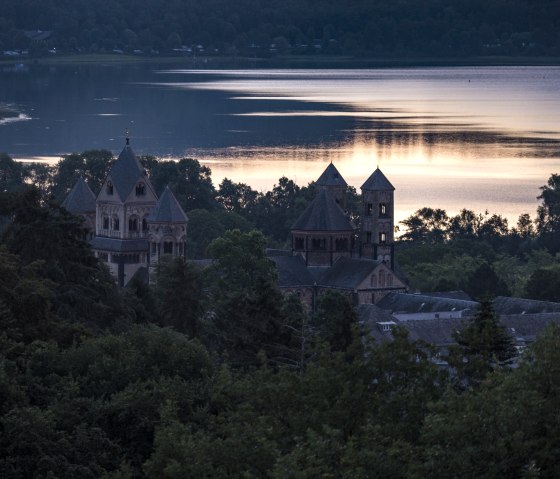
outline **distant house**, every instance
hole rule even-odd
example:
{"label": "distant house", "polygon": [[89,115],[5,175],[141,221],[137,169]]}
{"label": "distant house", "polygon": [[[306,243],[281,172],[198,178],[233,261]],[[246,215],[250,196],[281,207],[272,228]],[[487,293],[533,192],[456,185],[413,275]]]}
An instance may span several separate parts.
{"label": "distant house", "polygon": [[47,40],[52,36],[52,32],[50,31],[35,30],[31,30],[29,31],[25,31],[24,34],[27,38],[34,42],[38,43],[43,42]]}

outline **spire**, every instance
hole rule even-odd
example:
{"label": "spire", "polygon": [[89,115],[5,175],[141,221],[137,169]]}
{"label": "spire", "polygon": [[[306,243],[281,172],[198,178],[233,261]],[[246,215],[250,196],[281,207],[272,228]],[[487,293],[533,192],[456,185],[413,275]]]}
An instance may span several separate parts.
{"label": "spire", "polygon": [[130,144],[130,133],[128,128],[126,128],[126,146],[129,146]]}
{"label": "spire", "polygon": [[322,187],[329,186],[335,186],[346,187],[347,183],[346,182],[332,162],[331,162],[324,171],[321,175],[316,182],[317,185]]}
{"label": "spire", "polygon": [[81,176],[63,202],[62,205],[66,210],[74,214],[78,214],[91,212],[95,212],[96,209],[95,196],[87,184]]}
{"label": "spire", "polygon": [[390,191],[394,191],[395,189],[393,185],[389,181],[379,168],[378,166],[377,168],[361,187],[362,190],[377,191],[381,190]]}

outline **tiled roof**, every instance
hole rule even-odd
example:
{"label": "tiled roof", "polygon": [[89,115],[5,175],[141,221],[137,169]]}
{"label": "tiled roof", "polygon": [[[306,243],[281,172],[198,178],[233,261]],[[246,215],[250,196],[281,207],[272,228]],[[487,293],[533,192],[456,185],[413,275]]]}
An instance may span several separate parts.
{"label": "tiled roof", "polygon": [[90,241],[90,244],[93,249],[105,251],[118,252],[139,252],[148,251],[148,241],[144,239],[125,239],[101,237],[97,236]]}
{"label": "tiled roof", "polygon": [[345,187],[348,185],[344,179],[340,174],[334,165],[331,162],[324,171],[316,182],[317,186],[340,186]]}
{"label": "tiled roof", "polygon": [[378,167],[360,188],[363,190],[370,190],[368,191],[377,190],[387,190],[394,191],[395,189]]}
{"label": "tiled roof", "polygon": [[160,223],[187,223],[188,218],[181,206],[179,204],[169,187],[167,186],[158,201],[151,215],[149,216],[148,221]]}
{"label": "tiled roof", "polygon": [[325,272],[318,282],[318,285],[336,288],[350,289],[354,289],[376,268],[382,263],[379,261],[364,259],[354,259],[346,257],[341,257]]}
{"label": "tiled roof", "polygon": [[560,303],[527,299],[498,296],[493,302],[495,311],[500,315],[523,314],[532,314],[554,312],[560,312]]}
{"label": "tiled roof", "polygon": [[360,323],[363,324],[370,336],[376,340],[381,342],[390,341],[393,339],[391,331],[384,329],[381,323],[389,323],[393,322],[398,325],[399,321],[388,313],[375,305],[371,304],[360,304],[356,309]]}
{"label": "tiled roof", "polygon": [[148,180],[145,171],[136,156],[129,144],[127,144],[122,151],[113,166],[109,174],[110,177],[121,201],[124,202],[138,182],[138,180],[143,179],[146,183]]}
{"label": "tiled roof", "polygon": [[320,189],[316,197],[292,226],[291,230],[308,231],[354,231],[354,226],[333,198],[324,187]]}
{"label": "tiled roof", "polygon": [[284,287],[312,286],[314,282],[313,278],[306,266],[301,256],[282,256],[271,256],[268,258],[275,263],[278,273],[278,286]]}
{"label": "tiled roof", "polygon": [[449,298],[426,296],[428,295],[401,293],[388,293],[378,304],[378,306],[393,313],[426,313],[431,312],[454,311],[470,310],[474,311],[478,303],[474,301],[469,301]]}
{"label": "tiled roof", "polygon": [[92,212],[96,212],[96,198],[84,179],[80,177],[63,202],[62,205],[65,209],[71,213],[76,214]]}

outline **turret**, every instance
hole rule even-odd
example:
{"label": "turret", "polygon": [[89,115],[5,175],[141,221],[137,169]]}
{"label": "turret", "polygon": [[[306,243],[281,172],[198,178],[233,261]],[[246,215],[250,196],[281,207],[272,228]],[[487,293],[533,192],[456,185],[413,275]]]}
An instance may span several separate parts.
{"label": "turret", "polygon": [[361,257],[382,261],[393,269],[394,265],[394,193],[395,189],[378,167],[361,187],[362,195],[361,222],[359,244]]}

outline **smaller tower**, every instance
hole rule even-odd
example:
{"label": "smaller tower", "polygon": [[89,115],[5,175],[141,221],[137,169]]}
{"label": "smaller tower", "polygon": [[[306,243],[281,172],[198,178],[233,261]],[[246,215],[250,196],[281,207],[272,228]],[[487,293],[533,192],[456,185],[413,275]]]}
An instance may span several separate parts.
{"label": "smaller tower", "polygon": [[354,226],[326,188],[320,188],[316,197],[291,227],[292,241],[292,256],[300,255],[304,259],[306,266],[330,266],[340,257],[350,257],[353,246]]}
{"label": "smaller tower", "polygon": [[320,176],[316,182],[316,185],[320,188],[325,188],[331,195],[339,206],[344,210],[346,209],[346,190],[348,185],[335,166],[331,162]]}
{"label": "smaller tower", "polygon": [[186,239],[188,218],[184,211],[168,186],[167,186],[158,201],[152,213],[148,218],[148,238],[150,251],[149,256],[150,269],[159,261],[161,255],[166,255],[186,257]]}
{"label": "smaller tower", "polygon": [[359,244],[361,257],[382,261],[393,269],[394,265],[394,193],[395,189],[378,167],[361,187],[362,193],[362,201],[361,222]]}
{"label": "smaller tower", "polygon": [[96,228],[95,224],[96,216],[96,197],[82,177],[80,177],[63,202],[61,206],[63,207],[69,212],[82,218],[84,223],[84,226],[87,230],[85,239],[88,240],[92,239]]}

